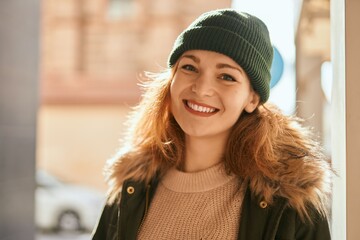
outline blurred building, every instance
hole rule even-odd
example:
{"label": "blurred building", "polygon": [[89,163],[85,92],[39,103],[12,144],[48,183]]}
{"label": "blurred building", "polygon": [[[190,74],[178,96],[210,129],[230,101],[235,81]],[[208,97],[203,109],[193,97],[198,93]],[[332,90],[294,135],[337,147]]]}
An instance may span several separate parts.
{"label": "blurred building", "polygon": [[214,9],[231,7],[231,0],[201,0],[196,1],[158,0],[150,1],[144,0],[44,0],[42,7],[42,25],[41,82],[40,95],[41,105],[38,118],[37,166],[70,181],[105,189],[102,169],[106,160],[113,154],[119,146],[126,114],[131,106],[139,100],[141,93],[138,86],[140,74],[144,71],[161,71],[166,65],[167,57],[178,34],[202,12]]}
{"label": "blurred building", "polygon": [[[204,11],[231,6],[231,1],[202,0],[196,1],[157,0],[153,1],[139,0],[62,0],[45,0],[42,6],[42,24],[41,81],[40,94],[41,106],[38,118],[37,164],[39,168],[44,168],[68,180],[106,189],[101,172],[105,162],[119,147],[127,112],[139,99],[141,94],[138,84],[143,71],[160,71],[165,67],[168,54],[177,35],[197,16]],[[321,67],[323,63],[330,60],[330,0],[307,0],[295,1],[297,14],[295,40],[296,48],[297,114],[306,119],[305,124],[312,126],[323,141],[329,150],[329,124],[326,116],[329,105],[321,88]]]}
{"label": "blurred building", "polygon": [[325,75],[323,71],[323,64],[331,61],[330,30],[330,0],[297,0],[298,7],[295,7],[297,15],[295,39],[296,49],[296,75],[297,89],[296,93],[297,107],[297,115],[305,119],[305,124],[313,128],[315,132],[319,137],[323,144],[328,154],[330,155],[330,124],[331,120],[330,113],[330,99],[327,98],[322,82],[331,87],[331,75]]}

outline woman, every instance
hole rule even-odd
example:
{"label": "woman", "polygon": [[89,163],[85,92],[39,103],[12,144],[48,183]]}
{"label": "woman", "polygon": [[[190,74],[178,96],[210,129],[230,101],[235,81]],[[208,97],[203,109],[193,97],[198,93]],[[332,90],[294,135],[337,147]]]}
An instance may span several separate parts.
{"label": "woman", "polygon": [[270,71],[273,51],[267,28],[261,20],[249,14],[229,9],[223,9],[204,13],[178,36],[168,60],[169,71],[154,76],[145,86],[145,93],[141,102],[132,114],[126,145],[109,164],[107,170],[110,186],[109,197],[92,239],[258,239],[330,239],[327,215],[330,187],[330,168],[317,143],[313,141],[308,131],[300,126],[297,119],[283,115],[275,107],[265,104],[269,96]]}

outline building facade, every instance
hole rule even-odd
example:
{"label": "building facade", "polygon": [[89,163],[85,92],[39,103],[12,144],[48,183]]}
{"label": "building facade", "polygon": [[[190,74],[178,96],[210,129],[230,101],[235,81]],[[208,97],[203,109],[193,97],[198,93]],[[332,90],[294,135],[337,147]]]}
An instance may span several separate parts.
{"label": "building facade", "polygon": [[92,186],[104,190],[106,187],[102,173],[102,169],[107,159],[111,157],[119,146],[127,114],[131,107],[139,101],[141,93],[138,85],[141,80],[141,75],[144,71],[157,72],[166,68],[167,57],[178,34],[201,13],[213,9],[231,7],[231,0],[203,0],[196,1],[158,0],[151,1],[143,0],[45,0],[42,6],[42,21],[41,82],[40,93],[41,105],[38,118],[37,166],[69,181]]}

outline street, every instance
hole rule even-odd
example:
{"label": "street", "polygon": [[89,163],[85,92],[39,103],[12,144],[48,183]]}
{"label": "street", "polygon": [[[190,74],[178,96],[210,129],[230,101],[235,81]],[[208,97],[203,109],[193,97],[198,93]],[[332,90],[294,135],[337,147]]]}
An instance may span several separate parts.
{"label": "street", "polygon": [[56,233],[45,233],[39,232],[41,233],[37,233],[35,237],[35,240],[89,240],[91,236],[91,234],[89,233],[83,233],[79,232],[71,233],[62,232]]}

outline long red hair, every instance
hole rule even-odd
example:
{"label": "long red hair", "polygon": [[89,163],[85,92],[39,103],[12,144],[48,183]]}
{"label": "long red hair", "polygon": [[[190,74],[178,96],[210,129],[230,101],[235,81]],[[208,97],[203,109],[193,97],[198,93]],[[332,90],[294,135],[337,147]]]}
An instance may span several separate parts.
{"label": "long red hair", "polygon": [[[321,194],[326,172],[329,168],[319,145],[308,130],[300,125],[299,119],[282,114],[277,108],[271,105],[260,105],[251,113],[243,112],[233,127],[223,157],[224,168],[227,172],[249,180],[253,194],[261,196],[271,204],[274,195],[279,194],[287,198],[290,205],[297,209],[301,217],[311,219],[306,209],[309,202],[322,214],[326,214],[326,197]],[[114,157],[110,159],[105,169],[107,178],[110,185],[109,198],[110,202],[114,201],[120,192],[124,180],[129,179],[148,182],[157,174],[163,175],[171,166],[182,166],[184,159],[185,138],[184,133],[172,115],[170,109],[170,86],[177,67],[176,67],[161,74],[147,74],[147,81],[143,83],[144,92],[141,102],[133,110],[129,117],[128,128],[123,146]],[[313,171],[318,168],[319,164],[323,168],[313,180],[302,180],[296,175],[302,171]],[[329,190],[327,186],[324,191],[328,194]]]}

